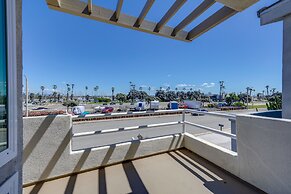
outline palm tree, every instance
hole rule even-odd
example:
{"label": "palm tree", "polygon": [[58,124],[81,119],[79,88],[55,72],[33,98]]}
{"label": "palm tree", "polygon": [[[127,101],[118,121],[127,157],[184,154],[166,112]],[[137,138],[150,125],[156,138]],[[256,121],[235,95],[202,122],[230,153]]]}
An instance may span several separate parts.
{"label": "palm tree", "polygon": [[45,88],[46,87],[42,86],[40,88],[42,92],[41,99],[43,99],[44,94],[44,90]]}
{"label": "palm tree", "polygon": [[69,100],[69,96],[70,86],[69,84],[66,84],[67,88],[67,102]]}
{"label": "palm tree", "polygon": [[96,97],[97,97],[97,93],[99,89],[99,86],[95,86],[94,89]]}
{"label": "palm tree", "polygon": [[87,96],[88,87],[89,86],[85,86],[86,94]]}
{"label": "palm tree", "polygon": [[57,94],[56,89],[57,89],[57,85],[53,85],[53,93],[54,101],[56,101]]}
{"label": "palm tree", "polygon": [[148,94],[150,97],[151,87],[148,87],[149,94]]}
{"label": "palm tree", "polygon": [[170,91],[170,87],[166,87],[168,88],[165,90]]}
{"label": "palm tree", "polygon": [[114,94],[115,88],[113,87],[111,88],[112,92],[112,101],[114,101]]}
{"label": "palm tree", "polygon": [[139,87],[139,89],[141,92],[143,88],[141,87]]}
{"label": "palm tree", "polygon": [[74,88],[75,84],[70,85],[72,86],[71,99],[72,100],[73,100],[74,94]]}
{"label": "palm tree", "polygon": [[267,91],[267,97],[269,94],[269,85],[265,86]]}
{"label": "palm tree", "polygon": [[276,89],[277,88],[272,88],[272,94],[274,94]]}

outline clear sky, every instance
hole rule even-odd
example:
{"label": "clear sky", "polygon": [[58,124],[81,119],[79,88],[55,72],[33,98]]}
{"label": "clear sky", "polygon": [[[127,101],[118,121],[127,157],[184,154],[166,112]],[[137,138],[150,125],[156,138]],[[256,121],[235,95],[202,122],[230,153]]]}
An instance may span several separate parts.
{"label": "clear sky", "polygon": [[[129,81],[134,82],[138,87],[142,86],[146,87],[150,86],[155,89],[161,86],[174,88],[178,86],[188,86],[196,89],[200,88],[205,92],[217,93],[219,89],[219,80],[225,80],[226,92],[237,92],[244,91],[247,86],[253,87],[260,93],[266,84],[281,91],[282,61],[282,22],[265,26],[260,26],[256,13],[260,8],[272,4],[276,0],[262,0],[243,12],[236,15],[190,43],[183,42],[149,34],[99,22],[51,10],[46,5],[44,0],[23,0],[23,40],[24,74],[28,76],[31,92],[40,92],[40,85],[46,86],[47,94],[51,91],[53,83],[57,85],[59,91],[64,92],[66,83],[75,84],[75,90],[77,94],[83,94],[87,85],[92,93],[94,86],[98,85],[100,94],[109,94],[113,85],[117,92],[127,92],[129,88]],[[158,21],[175,0],[157,0],[152,11],[148,14],[147,19]],[[189,0],[168,24],[174,26],[194,8],[201,1]],[[138,15],[145,1],[125,0],[122,10],[132,15]],[[117,0],[94,0],[105,7],[115,7]],[[186,28],[190,29],[207,17],[210,13],[206,13]],[[222,6],[218,4],[210,12],[217,9]]]}

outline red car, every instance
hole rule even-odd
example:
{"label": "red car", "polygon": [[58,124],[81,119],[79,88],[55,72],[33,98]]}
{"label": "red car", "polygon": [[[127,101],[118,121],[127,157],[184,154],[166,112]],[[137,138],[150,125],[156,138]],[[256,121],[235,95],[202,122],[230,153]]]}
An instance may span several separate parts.
{"label": "red car", "polygon": [[112,113],[114,109],[113,107],[106,107],[104,108],[103,108],[101,112],[104,113]]}
{"label": "red car", "polygon": [[179,103],[179,109],[187,109],[189,107],[184,103]]}

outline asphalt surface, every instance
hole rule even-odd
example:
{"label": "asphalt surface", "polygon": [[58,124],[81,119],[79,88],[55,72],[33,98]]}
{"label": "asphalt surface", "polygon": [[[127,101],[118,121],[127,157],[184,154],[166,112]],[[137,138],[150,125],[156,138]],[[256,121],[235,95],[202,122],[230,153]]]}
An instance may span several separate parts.
{"label": "asphalt surface", "polygon": [[[114,143],[119,143],[132,140],[132,138],[137,139],[137,136],[140,135],[144,138],[148,138],[167,135],[171,134],[182,133],[182,124],[179,125],[150,128],[144,128],[136,130],[123,131],[101,134],[96,134],[84,136],[77,137],[73,137],[72,142],[72,149],[77,150],[113,144]],[[128,127],[171,122],[180,121],[182,120],[182,115],[163,115],[165,116],[142,117],[137,118],[133,118],[119,119],[89,122],[79,123],[73,123],[73,134],[78,133],[94,131],[99,131],[107,129],[121,128]],[[219,117],[206,115],[202,116],[196,116],[186,115],[186,121],[198,124],[216,129],[220,129],[219,124],[224,124],[223,131],[230,131],[230,122],[227,118],[223,118]],[[186,125],[186,132],[193,134],[201,134],[207,132],[206,130],[192,126]],[[252,111],[245,110],[241,111],[227,112],[230,114],[245,113],[247,114]]]}

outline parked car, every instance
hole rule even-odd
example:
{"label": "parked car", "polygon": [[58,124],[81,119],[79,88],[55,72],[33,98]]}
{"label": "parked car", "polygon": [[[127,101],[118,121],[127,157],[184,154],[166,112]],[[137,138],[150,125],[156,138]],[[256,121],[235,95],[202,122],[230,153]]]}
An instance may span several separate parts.
{"label": "parked car", "polygon": [[205,112],[209,112],[205,109],[200,109],[196,110],[200,112],[192,112],[191,115],[194,116],[202,116],[206,115],[202,113]]}
{"label": "parked car", "polygon": [[101,112],[104,113],[112,113],[114,109],[113,107],[104,107]]}
{"label": "parked car", "polygon": [[179,103],[179,109],[187,109],[189,107],[184,103]]}

